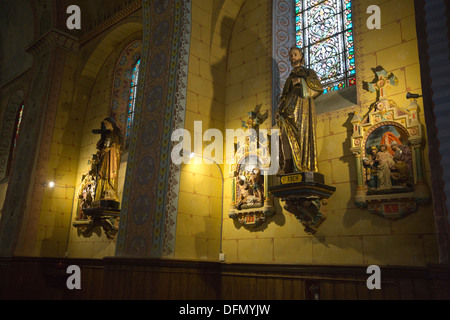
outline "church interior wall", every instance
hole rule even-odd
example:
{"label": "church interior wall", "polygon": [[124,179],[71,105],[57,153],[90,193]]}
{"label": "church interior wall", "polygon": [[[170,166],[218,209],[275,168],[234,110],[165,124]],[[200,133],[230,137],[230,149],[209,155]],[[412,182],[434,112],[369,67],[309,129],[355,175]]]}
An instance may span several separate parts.
{"label": "church interior wall", "polygon": [[[415,32],[413,1],[383,1],[379,3],[383,12],[380,30],[367,30],[365,8],[372,3],[362,1],[355,4],[354,8],[357,75],[357,104],[339,110],[330,106],[331,111],[323,110],[317,117],[317,139],[319,154],[319,170],[325,174],[326,182],[337,187],[336,192],[323,207],[327,218],[314,236],[307,235],[295,217],[284,210],[276,199],[277,212],[267,223],[252,230],[237,225],[226,213],[227,207],[231,200],[231,179],[227,177],[231,167],[224,164],[225,188],[222,247],[228,262],[257,263],[289,263],[363,265],[373,263],[379,264],[424,265],[438,261],[435,236],[433,212],[431,205],[420,206],[418,211],[399,220],[394,221],[371,214],[366,210],[358,208],[353,202],[356,184],[355,158],[350,150],[351,116],[354,112],[364,113],[375,98],[374,94],[362,90],[361,81],[372,81],[374,74],[371,69],[379,65],[398,76],[399,85],[388,90],[388,96],[403,108],[410,102],[405,98],[407,91],[420,93],[421,89],[417,43]],[[247,119],[247,112],[252,111],[257,105],[261,105],[261,113],[270,112],[271,96],[271,74],[268,47],[271,42],[270,3],[266,1],[245,1],[232,27],[227,58],[225,128],[236,129],[241,127],[241,122]],[[426,178],[429,184],[429,166],[425,160]],[[191,252],[191,259],[203,259],[195,253]],[[423,112],[419,120],[424,123]],[[424,155],[429,151],[425,146]],[[271,124],[264,124],[267,129]]]}
{"label": "church interior wall", "polygon": [[[96,153],[97,135],[92,134],[92,129],[98,129],[103,119],[109,116],[111,111],[111,94],[114,82],[114,73],[117,62],[124,48],[131,42],[142,37],[142,24],[134,22],[139,19],[139,13],[137,17],[133,16],[83,46],[81,55],[67,55],[58,109],[56,117],[50,155],[50,161],[48,171],[48,181],[53,181],[58,187],[46,189],[44,194],[39,223],[39,229],[36,240],[35,251],[35,256],[63,256],[67,251],[70,257],[97,258],[114,255],[115,247],[115,241],[109,240],[99,228],[94,229],[90,235],[84,237],[77,229],[73,228],[72,223],[76,215],[78,200],[77,196],[82,178],[90,169],[92,155]],[[119,180],[122,189],[126,166],[126,156],[121,165]],[[75,202],[72,199],[75,186]]]}
{"label": "church interior wall", "polygon": [[[275,198],[276,214],[264,224],[252,230],[237,225],[226,213],[231,200],[230,164],[219,165],[224,175],[223,198],[221,194],[222,184],[220,170],[214,165],[182,164],[181,171],[174,259],[181,259],[217,261],[220,248],[226,255],[226,263],[318,264],[365,265],[369,264],[421,266],[438,261],[433,212],[431,204],[420,206],[418,211],[399,220],[393,221],[371,214],[352,203],[356,185],[355,157],[350,150],[351,116],[354,112],[365,113],[376,96],[362,89],[361,81],[372,81],[374,75],[371,69],[380,65],[397,76],[399,83],[388,90],[389,98],[404,107],[408,102],[405,97],[407,92],[421,93],[420,63],[418,53],[415,25],[414,0],[354,1],[354,16],[357,74],[357,104],[339,109],[330,106],[330,111],[322,108],[317,117],[317,139],[319,154],[319,169],[325,176],[325,182],[336,187],[336,192],[323,207],[327,218],[314,236],[307,235],[295,217],[281,208],[282,204]],[[109,240],[99,229],[88,238],[78,234],[71,224],[71,212],[76,209],[72,199],[73,187],[78,188],[82,176],[89,168],[88,160],[95,151],[97,137],[91,133],[110,112],[114,70],[123,48],[142,33],[142,12],[138,11],[129,21],[122,21],[82,46],[81,54],[67,54],[50,155],[48,179],[66,188],[46,189],[42,204],[34,254],[38,256],[62,256],[66,250],[67,235],[70,228],[69,257],[100,258],[115,255],[115,240]],[[271,1],[265,0],[214,1],[192,0],[192,17],[185,127],[194,139],[194,121],[202,121],[202,133],[211,128],[221,129],[239,129],[248,112],[260,107],[261,113],[267,112],[271,120],[272,92],[272,53]],[[375,3],[381,7],[381,30],[366,29],[366,7]],[[127,162],[124,156],[119,177],[119,193],[122,194]],[[426,143],[423,151],[426,181],[429,185],[430,168],[426,157],[428,150]],[[0,92],[1,115],[7,103],[6,95]],[[273,128],[268,120],[262,127]],[[424,124],[424,116],[422,111],[419,121]],[[2,183],[0,190],[6,189]]]}
{"label": "church interior wall", "polygon": [[[185,128],[191,135],[191,151],[194,151],[195,128],[194,121],[201,121],[202,129],[202,137],[206,130],[216,128],[224,132],[226,60],[229,36],[232,26],[233,16],[237,15],[238,5],[223,5],[218,1],[205,2],[198,0],[192,2],[192,17],[191,38],[185,122]],[[196,155],[189,164],[182,164],[181,172],[177,220],[177,226],[174,258],[189,259],[216,260],[220,249],[220,238],[222,195],[221,190],[222,186],[220,170],[224,171],[224,166],[195,164],[199,161],[205,160]]]}
{"label": "church interior wall", "polygon": [[[33,5],[30,1],[22,0],[17,1],[10,1],[0,13],[0,39],[8,39],[12,33],[18,34],[14,40],[7,43],[0,48],[0,64],[2,67],[0,74],[0,86],[2,86],[30,68],[33,60],[32,55],[26,52],[26,48],[34,39],[35,34],[34,32],[33,17],[34,11]],[[15,19],[9,19],[14,15]]]}
{"label": "church interior wall", "polygon": [[[107,58],[102,65],[93,84],[87,108],[83,129],[83,137],[80,152],[77,183],[80,183],[82,176],[88,172],[91,166],[92,155],[96,153],[96,144],[99,137],[92,134],[92,130],[99,128],[102,121],[111,115],[112,101],[112,90],[116,79],[114,79],[116,66],[124,50],[134,41],[142,38],[142,26],[134,23],[126,29],[115,34],[109,39],[107,45],[101,44],[101,54],[105,55],[105,51],[108,53]],[[91,234],[85,236],[81,235],[76,232],[72,232],[69,249],[72,256],[86,258],[101,258],[105,256],[113,256],[115,252],[116,239],[108,239],[100,227],[95,227]],[[124,150],[120,166],[118,180],[118,195],[121,200],[126,171],[128,150]]]}
{"label": "church interior wall", "polygon": [[[272,1],[245,1],[240,11],[232,30],[227,67],[227,91],[226,128],[231,129],[237,129],[241,128],[242,121],[246,121],[248,117],[247,113],[259,109],[259,113],[268,115],[266,121],[262,123],[261,128],[270,129],[273,125],[269,122],[272,118],[271,107],[272,100],[271,95],[272,70],[271,47],[272,40],[271,29],[271,19]],[[279,220],[284,218],[280,215],[276,214],[273,222],[267,226],[262,226],[255,230],[250,231],[243,227],[237,225],[226,213],[224,217],[223,248],[228,262],[234,262],[273,263],[274,239],[279,237],[275,235],[273,225],[280,224]],[[228,208],[232,198],[231,191],[231,177],[227,174],[226,185],[225,202]],[[231,165],[227,164],[227,171],[231,172]]]}

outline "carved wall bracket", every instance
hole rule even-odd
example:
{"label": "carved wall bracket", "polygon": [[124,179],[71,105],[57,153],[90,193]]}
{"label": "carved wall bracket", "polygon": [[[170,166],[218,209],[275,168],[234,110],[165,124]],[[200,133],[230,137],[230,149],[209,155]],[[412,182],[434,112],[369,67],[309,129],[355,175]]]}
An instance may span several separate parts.
{"label": "carved wall bracket", "polygon": [[120,214],[120,210],[110,210],[98,207],[99,208],[89,208],[83,210],[87,217],[87,219],[73,221],[73,226],[79,230],[84,236],[89,236],[95,227],[101,227],[105,233],[108,239],[113,240],[118,230],[118,223]]}
{"label": "carved wall bracket", "polygon": [[317,172],[300,172],[281,176],[280,180],[281,184],[269,188],[272,195],[279,198],[285,203],[283,208],[294,215],[305,228],[304,231],[308,234],[315,234],[316,230],[326,218],[326,215],[321,212],[322,201],[328,198],[335,192],[336,188],[324,184],[324,176]]}
{"label": "carved wall bracket", "polygon": [[96,227],[101,227],[108,239],[113,240],[118,230],[119,219],[120,215],[120,202],[113,200],[100,200],[94,201],[95,197],[97,182],[97,177],[96,170],[98,162],[97,163],[95,154],[90,161],[91,165],[91,169],[83,178],[78,191],[77,213],[74,221],[72,225],[79,230],[82,235],[88,237]]}
{"label": "carved wall bracket", "polygon": [[237,209],[233,208],[229,211],[229,217],[248,228],[254,228],[264,223],[268,217],[271,217],[275,212],[274,208],[272,205],[271,200],[267,200],[265,206],[261,208],[236,210]]}

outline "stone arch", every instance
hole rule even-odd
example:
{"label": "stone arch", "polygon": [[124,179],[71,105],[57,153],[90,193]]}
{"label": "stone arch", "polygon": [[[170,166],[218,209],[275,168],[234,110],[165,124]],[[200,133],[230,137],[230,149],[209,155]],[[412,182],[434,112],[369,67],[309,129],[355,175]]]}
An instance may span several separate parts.
{"label": "stone arch", "polygon": [[[82,64],[79,71],[79,77],[76,77],[75,91],[72,104],[75,106],[83,106],[79,109],[82,113],[81,121],[82,127],[87,133],[92,129],[96,129],[93,124],[95,119],[95,126],[100,125],[100,121],[106,117],[111,116],[114,84],[114,69],[122,53],[131,43],[142,39],[142,31],[143,27],[141,19],[135,16],[131,16],[122,20],[100,35],[83,44],[82,53],[83,57]],[[90,166],[84,162],[92,156],[91,152],[95,152],[95,142],[93,145],[91,139],[82,133],[80,153],[78,167],[78,172],[83,172]],[[96,87],[101,81],[105,81],[105,88],[109,88],[102,91],[101,110],[92,108],[92,98],[95,94]],[[99,116],[103,117],[98,121]]]}
{"label": "stone arch", "polygon": [[[89,110],[88,109],[92,92],[99,74],[102,68],[109,59],[118,60],[121,54],[131,42],[142,39],[142,31],[143,27],[142,22],[138,17],[133,16],[125,19],[103,34],[96,39],[84,44],[85,48],[85,58],[75,85],[75,92],[73,101],[73,105],[83,106],[82,112],[86,115]],[[112,108],[114,81],[114,74],[111,75],[110,90],[107,94],[109,99],[106,107],[108,112],[107,116],[111,115]],[[86,116],[84,116],[84,121],[86,122]]]}
{"label": "stone arch", "polygon": [[20,107],[24,100],[24,94],[23,90],[17,90],[12,96],[6,108],[0,133],[0,181],[1,181],[7,178],[10,164],[10,159],[12,150],[11,145],[17,118],[17,114]]}
{"label": "stone arch", "polygon": [[121,22],[117,23],[113,29],[105,34],[102,38],[97,41],[95,47],[89,55],[89,57],[86,62],[80,76],[94,79],[100,70],[107,58],[122,41],[132,34],[143,30],[143,25],[141,19],[136,17],[131,17]]}

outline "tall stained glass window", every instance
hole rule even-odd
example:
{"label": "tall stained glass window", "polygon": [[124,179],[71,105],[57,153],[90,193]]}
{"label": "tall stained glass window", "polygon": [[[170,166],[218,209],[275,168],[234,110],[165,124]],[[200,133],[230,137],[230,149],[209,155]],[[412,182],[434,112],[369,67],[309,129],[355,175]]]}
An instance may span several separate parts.
{"label": "tall stained glass window", "polygon": [[126,132],[125,136],[126,142],[126,146],[128,146],[130,133],[132,128],[134,118],[137,87],[139,78],[139,74],[140,58],[136,63],[133,69],[132,75],[129,104],[127,110],[127,115]]}
{"label": "tall stained glass window", "polygon": [[355,76],[356,72],[355,65],[351,0],[295,0],[296,8],[296,42],[297,46],[303,49],[305,58],[305,66],[315,71],[321,80],[325,90],[324,93],[341,89],[345,87],[354,85],[357,82]]}

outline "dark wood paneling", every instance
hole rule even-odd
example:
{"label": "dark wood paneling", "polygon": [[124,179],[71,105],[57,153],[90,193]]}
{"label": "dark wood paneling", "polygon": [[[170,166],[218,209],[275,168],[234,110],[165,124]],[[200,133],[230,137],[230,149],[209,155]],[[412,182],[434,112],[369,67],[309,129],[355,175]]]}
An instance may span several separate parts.
{"label": "dark wood paneling", "polygon": [[[347,300],[450,299],[450,267],[439,265],[426,268],[406,267],[382,267],[381,290],[369,290],[366,285],[367,276],[365,267],[270,265],[224,264],[209,262],[195,262],[170,260],[107,258],[99,260],[34,258],[1,258],[0,263],[0,299],[55,299],[88,300],[105,299],[124,300],[128,299],[177,300],[303,300],[316,298],[310,289],[313,285],[318,288],[319,300]],[[68,276],[65,271],[70,264],[78,265],[81,270],[81,290],[67,290],[66,283]]]}

